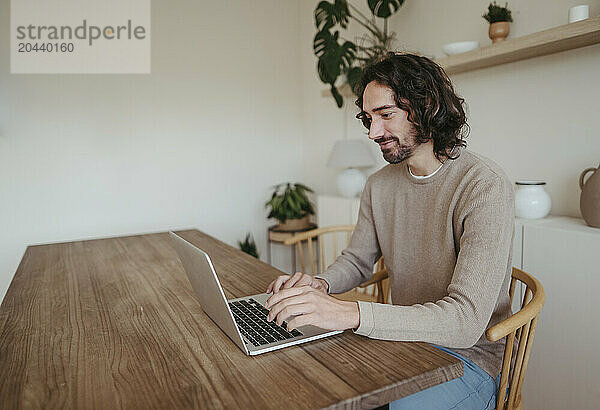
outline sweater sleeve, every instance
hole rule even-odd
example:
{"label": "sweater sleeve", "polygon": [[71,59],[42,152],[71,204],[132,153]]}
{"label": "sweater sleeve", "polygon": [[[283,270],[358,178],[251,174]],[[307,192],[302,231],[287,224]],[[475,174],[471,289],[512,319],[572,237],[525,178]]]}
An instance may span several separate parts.
{"label": "sweater sleeve", "polygon": [[332,265],[331,265],[321,274],[315,276],[325,280],[329,285],[329,293],[343,293],[359,285],[372,277],[374,264],[380,258],[381,253],[373,220],[371,201],[371,186],[372,178],[369,178],[362,193],[358,220],[350,241],[349,245],[341,254]]}
{"label": "sweater sleeve", "polygon": [[471,192],[461,212],[463,231],[460,240],[460,248],[451,281],[447,288],[447,295],[438,301],[408,306],[396,306],[373,303],[359,302],[360,325],[356,333],[374,338],[401,341],[421,341],[441,345],[452,348],[470,348],[480,339],[490,320],[504,280],[510,269],[510,259],[514,226],[514,204],[512,187],[507,178],[496,175],[494,179],[486,183],[481,181]]}

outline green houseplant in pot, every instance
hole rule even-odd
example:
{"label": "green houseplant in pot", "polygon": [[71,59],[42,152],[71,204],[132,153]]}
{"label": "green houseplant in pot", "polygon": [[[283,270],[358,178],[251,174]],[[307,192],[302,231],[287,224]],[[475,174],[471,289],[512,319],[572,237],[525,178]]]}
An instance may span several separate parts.
{"label": "green houseplant in pot", "polygon": [[494,2],[489,4],[487,13],[481,16],[490,23],[489,32],[489,36],[493,43],[503,41],[508,37],[510,30],[509,22],[513,22],[511,12],[508,8],[507,2],[504,7],[500,6]]}
{"label": "green houseplant in pot", "polygon": [[[334,0],[330,2],[324,0],[319,2],[314,12],[315,24],[317,30],[313,42],[314,53],[318,59],[317,64],[317,69],[320,80],[329,86],[331,93],[338,107],[343,107],[343,98],[336,84],[337,79],[345,76],[347,82],[356,96],[364,66],[391,50],[392,43],[395,38],[395,33],[388,33],[388,18],[397,12],[405,0],[367,0],[367,5],[371,13],[370,18],[346,0]],[[366,30],[365,34],[355,42],[345,39],[336,28],[347,29],[351,19]]]}
{"label": "green houseplant in pot", "polygon": [[247,233],[246,237],[245,237],[244,241],[238,241],[238,245],[240,249],[241,250],[246,253],[258,259],[260,257],[259,256],[256,244],[251,234],[252,233]]}
{"label": "green houseplant in pot", "polygon": [[274,218],[278,220],[279,224],[276,230],[285,231],[294,231],[304,229],[310,226],[309,216],[315,213],[312,205],[307,196],[307,192],[314,192],[308,187],[299,183],[283,183],[274,187],[274,191],[270,200],[266,203],[266,207],[269,211],[268,218]]}

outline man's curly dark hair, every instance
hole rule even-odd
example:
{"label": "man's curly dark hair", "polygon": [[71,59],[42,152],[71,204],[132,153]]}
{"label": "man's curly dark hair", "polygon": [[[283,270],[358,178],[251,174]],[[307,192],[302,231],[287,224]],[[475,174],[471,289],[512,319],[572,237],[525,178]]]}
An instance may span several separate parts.
{"label": "man's curly dark hair", "polygon": [[463,106],[465,100],[457,95],[450,80],[441,67],[428,58],[412,54],[399,54],[390,52],[384,57],[366,68],[363,74],[360,86],[360,95],[355,104],[362,110],[356,117],[362,121],[366,128],[370,129],[370,121],[363,113],[363,94],[367,84],[374,81],[392,89],[395,95],[395,101],[398,107],[407,112],[408,121],[412,123],[416,131],[416,142],[423,143],[433,139],[435,157],[441,161],[458,158],[459,152],[458,147],[465,147],[469,128]]}

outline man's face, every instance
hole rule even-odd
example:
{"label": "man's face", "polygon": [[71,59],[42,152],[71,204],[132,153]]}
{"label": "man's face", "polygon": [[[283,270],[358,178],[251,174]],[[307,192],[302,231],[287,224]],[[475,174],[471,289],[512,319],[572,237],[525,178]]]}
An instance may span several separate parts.
{"label": "man's face", "polygon": [[375,82],[370,82],[365,89],[363,96],[363,112],[362,110],[363,123],[369,130],[368,138],[379,144],[381,150],[384,158],[388,162],[393,164],[401,162],[413,155],[414,151],[419,144],[415,139],[416,132],[413,125],[408,121],[406,112],[396,106],[393,89]]}

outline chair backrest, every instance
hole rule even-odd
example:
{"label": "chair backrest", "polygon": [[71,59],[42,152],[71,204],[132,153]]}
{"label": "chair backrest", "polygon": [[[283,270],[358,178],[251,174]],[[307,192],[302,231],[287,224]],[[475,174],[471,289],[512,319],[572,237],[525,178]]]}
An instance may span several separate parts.
{"label": "chair backrest", "polygon": [[[341,225],[314,229],[309,231],[296,234],[284,242],[285,245],[295,245],[298,253],[301,268],[302,272],[307,273],[307,261],[310,266],[310,272],[313,276],[324,271],[326,267],[333,263],[341,251],[349,245],[351,235],[354,229],[354,225]],[[304,252],[306,246],[309,260],[306,259]],[[316,254],[314,247],[315,242],[318,249]],[[329,240],[327,244],[326,237]]]}
{"label": "chair backrest", "polygon": [[[512,306],[517,282],[522,282],[526,287],[520,310],[505,320],[488,329],[485,336],[491,341],[496,341],[507,336],[502,368],[500,384],[497,396],[497,410],[522,408],[522,399],[521,392],[527,366],[531,351],[539,314],[545,301],[545,292],[540,282],[531,275],[513,267],[509,292]],[[516,349],[516,357],[512,355]]]}
{"label": "chair backrest", "polygon": [[[314,229],[309,231],[296,234],[284,242],[285,245],[295,245],[300,263],[301,271],[308,274],[307,265],[310,266],[310,272],[313,276],[324,271],[328,266],[334,262],[344,248],[348,247],[355,225],[339,225]],[[387,284],[380,280],[375,282],[371,286],[356,288],[355,292],[366,294],[375,298],[383,304],[388,300],[386,296],[389,291]],[[383,257],[375,264],[375,272],[380,272],[384,270]],[[305,248],[308,255],[305,255]],[[316,244],[317,250],[314,249]]]}

